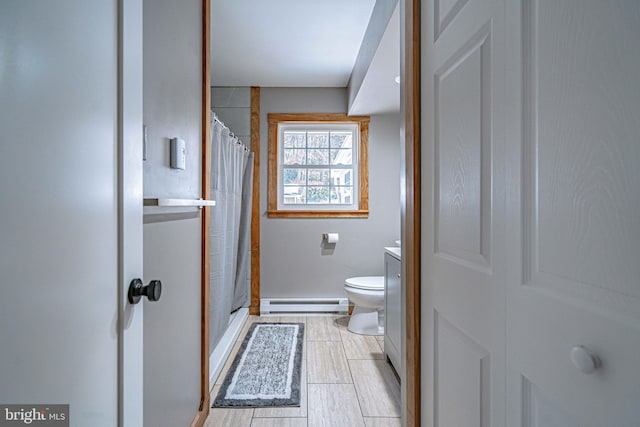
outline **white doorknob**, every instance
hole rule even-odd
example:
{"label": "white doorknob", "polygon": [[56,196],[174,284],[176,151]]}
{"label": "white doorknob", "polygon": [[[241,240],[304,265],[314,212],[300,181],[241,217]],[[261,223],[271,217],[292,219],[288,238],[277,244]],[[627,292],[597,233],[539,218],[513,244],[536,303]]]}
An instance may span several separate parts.
{"label": "white doorknob", "polygon": [[579,371],[586,374],[590,374],[601,367],[602,363],[599,357],[593,354],[587,349],[583,346],[579,345],[575,346],[571,349],[571,359],[573,363]]}

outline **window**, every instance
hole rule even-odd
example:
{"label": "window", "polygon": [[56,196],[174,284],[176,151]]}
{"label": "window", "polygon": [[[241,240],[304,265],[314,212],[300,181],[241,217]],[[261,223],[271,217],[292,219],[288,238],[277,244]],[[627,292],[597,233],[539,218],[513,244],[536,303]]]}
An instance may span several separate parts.
{"label": "window", "polygon": [[361,116],[348,116],[341,114],[269,114],[269,142],[268,217],[368,217],[368,131],[369,117]]}

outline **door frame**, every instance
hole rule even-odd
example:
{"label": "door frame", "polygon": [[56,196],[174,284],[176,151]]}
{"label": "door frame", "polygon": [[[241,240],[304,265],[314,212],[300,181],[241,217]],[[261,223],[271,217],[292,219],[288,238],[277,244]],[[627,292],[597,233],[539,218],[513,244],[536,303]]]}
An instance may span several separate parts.
{"label": "door frame", "polygon": [[143,39],[143,9],[142,0],[117,0],[117,54],[117,196],[118,294],[118,338],[117,342],[118,360],[118,397],[117,420],[118,426],[140,426],[143,421],[143,322],[144,304],[133,305],[128,300],[128,290],[132,279],[143,277],[143,205],[142,201],[143,173],[142,145],[143,99],[142,65]]}
{"label": "door frame", "polygon": [[401,136],[403,156],[402,167],[402,178],[404,182],[401,214],[402,264],[403,291],[402,298],[405,309],[405,314],[402,324],[404,343],[402,347],[404,366],[402,393],[402,416],[407,427],[419,426],[421,419],[421,275],[421,98],[420,71],[421,9],[421,0],[401,0],[401,127]]}
{"label": "door frame", "polygon": [[[201,349],[200,402],[199,407],[191,426],[196,427],[203,426],[210,410],[209,369],[209,336],[210,324],[209,307],[210,291],[209,282],[210,266],[209,255],[210,243],[209,232],[211,207],[205,205],[201,212],[201,302],[200,306],[201,312]],[[210,156],[211,150],[210,138],[211,134],[211,79],[210,70],[211,66],[210,15],[210,0],[202,0],[202,109],[202,187],[201,192],[203,200],[210,200],[211,196],[210,182],[211,162]]]}
{"label": "door frame", "polygon": [[[402,177],[404,182],[401,212],[403,299],[405,310],[402,327],[404,342],[402,349],[402,358],[404,362],[404,384],[402,388],[402,416],[407,427],[420,426],[421,412],[421,329],[420,295],[421,247],[421,169],[420,164],[421,154],[420,145],[421,141],[420,110],[421,105],[420,66],[421,0],[401,0],[401,73],[403,77],[401,87],[401,139],[403,148]],[[203,426],[209,412],[210,401],[209,380],[209,292],[208,279],[210,271],[209,260],[209,245],[210,207],[204,207],[202,212],[201,333],[201,397],[199,410],[192,423],[192,427]],[[210,200],[210,143],[211,79],[210,0],[202,0],[202,199]],[[252,277],[250,314],[259,314],[260,287],[259,244],[259,202],[254,201],[252,208]],[[251,132],[252,146],[259,147],[259,111],[260,89],[252,87]],[[254,196],[259,193],[259,172],[254,174]],[[259,158],[256,158],[256,171],[259,171]]]}
{"label": "door frame", "polygon": [[[210,360],[210,316],[209,312],[210,298],[210,288],[209,284],[210,266],[209,254],[210,250],[210,213],[211,207],[204,206],[202,212],[201,251],[201,367],[200,388],[201,396],[198,411],[192,423],[192,427],[202,427],[210,411],[210,390],[209,386]],[[251,290],[249,314],[258,315],[260,299],[260,224],[259,209],[260,197],[259,193],[260,181],[259,175],[260,167],[259,153],[260,137],[260,87],[251,87],[251,147],[254,154],[253,200],[252,205],[251,238]],[[211,0],[202,0],[202,148],[202,199],[210,201],[211,195],[211,48]]]}

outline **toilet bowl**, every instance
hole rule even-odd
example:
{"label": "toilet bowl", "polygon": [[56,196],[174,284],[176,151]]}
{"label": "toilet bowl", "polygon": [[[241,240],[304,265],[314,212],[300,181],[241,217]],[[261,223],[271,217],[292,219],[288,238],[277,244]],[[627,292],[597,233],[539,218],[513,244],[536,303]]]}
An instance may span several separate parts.
{"label": "toilet bowl", "polygon": [[351,315],[348,326],[348,330],[357,334],[370,335],[384,335],[384,276],[365,276],[363,277],[355,277],[346,279],[344,289],[349,299],[354,305],[354,309]]}

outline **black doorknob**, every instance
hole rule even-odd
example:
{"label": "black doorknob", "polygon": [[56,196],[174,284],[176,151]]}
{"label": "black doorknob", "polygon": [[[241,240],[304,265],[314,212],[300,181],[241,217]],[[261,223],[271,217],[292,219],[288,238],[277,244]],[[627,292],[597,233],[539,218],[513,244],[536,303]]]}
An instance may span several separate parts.
{"label": "black doorknob", "polygon": [[131,304],[137,304],[143,296],[147,296],[148,300],[153,302],[159,300],[162,292],[162,284],[160,280],[154,280],[150,281],[149,285],[144,286],[142,280],[138,278],[131,281],[128,293],[128,299]]}

